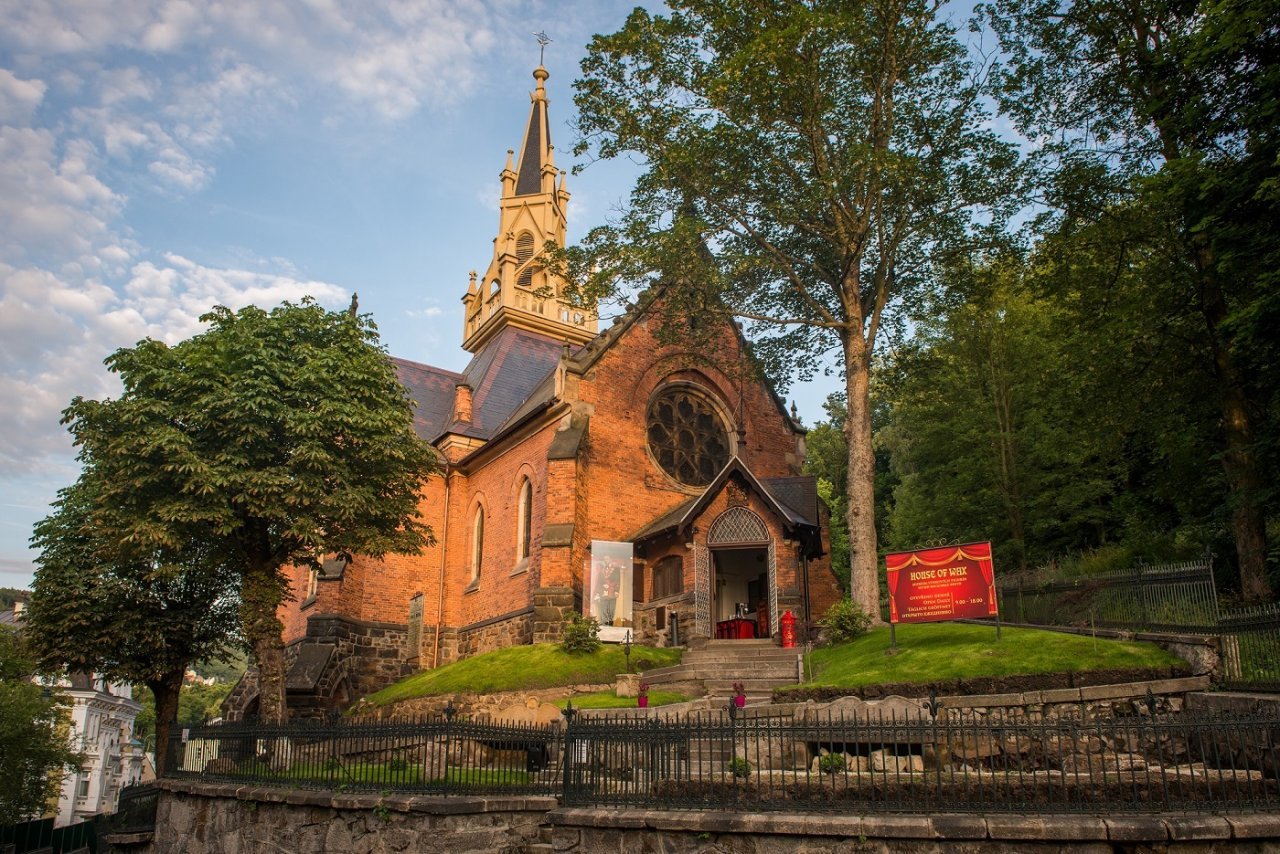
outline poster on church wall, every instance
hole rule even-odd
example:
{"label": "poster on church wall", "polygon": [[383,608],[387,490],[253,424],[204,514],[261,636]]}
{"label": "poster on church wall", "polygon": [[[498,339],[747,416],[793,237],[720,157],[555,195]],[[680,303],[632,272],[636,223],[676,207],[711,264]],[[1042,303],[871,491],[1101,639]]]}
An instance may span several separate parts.
{"label": "poster on church wall", "polygon": [[633,625],[632,588],[633,543],[628,542],[616,542],[593,540],[591,544],[591,556],[586,599],[588,616],[594,617],[600,625],[600,640],[610,642],[622,642]]}
{"label": "poster on church wall", "polygon": [[929,622],[961,618],[986,618],[998,614],[991,546],[989,541],[887,554],[886,561],[891,623]]}

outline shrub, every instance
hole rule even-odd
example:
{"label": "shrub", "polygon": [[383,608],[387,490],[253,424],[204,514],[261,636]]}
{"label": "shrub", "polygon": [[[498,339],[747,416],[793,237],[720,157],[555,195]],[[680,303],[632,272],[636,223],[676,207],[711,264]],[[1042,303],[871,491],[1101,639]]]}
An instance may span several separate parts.
{"label": "shrub", "polygon": [[736,757],[728,763],[728,769],[734,778],[745,779],[751,775],[752,769],[751,763],[747,759],[740,757]]}
{"label": "shrub", "polygon": [[387,763],[387,769],[393,773],[400,774],[404,772],[408,769],[408,763],[404,758],[391,758]]}
{"label": "shrub", "polygon": [[601,644],[599,637],[599,624],[596,619],[575,613],[567,618],[564,625],[561,646],[564,651],[571,654],[590,654],[598,650]]}
{"label": "shrub", "polygon": [[828,753],[820,758],[818,765],[821,772],[831,775],[842,773],[846,768],[846,760],[844,755],[840,753]]}
{"label": "shrub", "polygon": [[857,604],[848,599],[843,599],[830,607],[819,621],[828,643],[846,643],[854,640],[867,632],[871,624],[871,617]]}

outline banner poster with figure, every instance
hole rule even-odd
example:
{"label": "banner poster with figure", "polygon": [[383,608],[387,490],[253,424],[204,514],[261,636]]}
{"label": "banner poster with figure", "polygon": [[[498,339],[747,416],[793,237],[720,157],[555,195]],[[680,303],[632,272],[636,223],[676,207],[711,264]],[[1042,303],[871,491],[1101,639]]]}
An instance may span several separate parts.
{"label": "banner poster with figure", "polygon": [[590,570],[588,574],[587,615],[595,618],[600,626],[600,639],[609,642],[622,642],[633,625],[632,602],[632,582],[633,544],[629,542],[616,542],[593,540],[591,544]]}
{"label": "banner poster with figure", "polygon": [[981,542],[887,554],[886,561],[891,623],[937,621],[961,618],[984,618],[998,615],[993,563],[990,542]]}

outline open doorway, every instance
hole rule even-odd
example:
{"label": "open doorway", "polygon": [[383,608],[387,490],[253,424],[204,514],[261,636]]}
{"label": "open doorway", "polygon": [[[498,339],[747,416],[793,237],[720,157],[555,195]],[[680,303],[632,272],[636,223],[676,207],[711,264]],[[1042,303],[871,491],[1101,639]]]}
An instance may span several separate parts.
{"label": "open doorway", "polygon": [[747,548],[718,548],[713,550],[714,577],[712,610],[715,638],[745,639],[770,636],[768,606],[769,601],[767,547],[751,547]]}

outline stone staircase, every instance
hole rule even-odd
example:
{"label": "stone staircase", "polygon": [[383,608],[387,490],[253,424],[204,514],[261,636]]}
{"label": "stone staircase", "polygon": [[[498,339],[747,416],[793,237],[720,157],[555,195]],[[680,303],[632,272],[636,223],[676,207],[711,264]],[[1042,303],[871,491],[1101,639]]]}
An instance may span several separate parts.
{"label": "stone staircase", "polygon": [[681,665],[645,671],[641,677],[653,688],[662,687],[690,694],[707,696],[718,702],[726,702],[733,696],[732,683],[743,682],[748,705],[770,703],[773,688],[798,683],[800,650],[779,648],[771,639],[749,640],[711,640],[702,645],[685,651]]}

